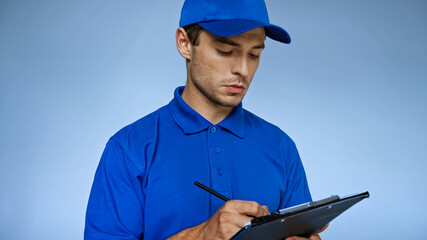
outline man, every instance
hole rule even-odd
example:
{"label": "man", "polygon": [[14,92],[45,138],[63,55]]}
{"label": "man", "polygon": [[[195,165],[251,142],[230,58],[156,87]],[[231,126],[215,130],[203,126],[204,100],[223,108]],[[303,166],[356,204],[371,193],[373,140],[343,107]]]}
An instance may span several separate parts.
{"label": "man", "polygon": [[[241,102],[247,91],[257,69],[266,36],[288,44],[291,39],[285,30],[269,23],[264,0],[186,0],[182,9],[180,25],[176,33],[176,43],[179,53],[186,59],[187,75],[186,85],[175,90],[174,99],[167,105],[119,131],[108,142],[96,173],[87,209],[85,239],[229,239],[252,218],[269,214],[269,209],[273,211],[305,202],[311,201],[306,176],[295,145],[291,139],[278,128],[242,108]],[[193,185],[194,181],[198,181],[233,200],[225,202]],[[309,239],[321,239],[316,233]]]}

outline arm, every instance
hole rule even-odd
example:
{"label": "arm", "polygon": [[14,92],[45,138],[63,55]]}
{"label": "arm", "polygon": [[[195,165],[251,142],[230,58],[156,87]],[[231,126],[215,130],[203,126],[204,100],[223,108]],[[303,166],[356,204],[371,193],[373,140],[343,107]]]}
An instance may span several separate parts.
{"label": "arm", "polygon": [[263,216],[269,214],[268,208],[266,206],[262,206],[255,202],[235,200],[232,200],[227,202],[208,220],[194,227],[182,231],[168,238],[168,240],[194,239],[217,240],[229,239],[239,231],[243,227],[245,223],[256,217]]}
{"label": "arm", "polygon": [[[292,206],[311,201],[311,197],[305,172],[304,168],[297,149],[295,143],[292,141],[290,145],[286,148],[285,152],[288,151],[290,157],[287,163],[287,169],[286,173],[287,177],[286,187],[287,191],[284,195],[281,200],[281,204],[280,209]],[[329,226],[327,225],[318,232],[314,234],[308,238],[299,237],[295,236],[286,238],[286,240],[321,240],[319,233],[325,230]]]}
{"label": "arm", "polygon": [[141,172],[130,160],[120,144],[112,138],[108,143],[105,149],[96,172],[87,208],[84,237],[85,240],[94,239],[142,239],[144,232],[144,220],[143,218],[145,199],[142,188],[142,183],[138,180]]}
{"label": "arm", "polygon": [[281,197],[281,201],[279,209],[283,209],[289,207],[312,201],[311,195],[309,190],[308,183],[304,168],[297,149],[295,144],[292,140],[289,144],[284,147],[285,164],[285,168],[284,173],[286,177],[285,188],[286,189],[284,193]]}

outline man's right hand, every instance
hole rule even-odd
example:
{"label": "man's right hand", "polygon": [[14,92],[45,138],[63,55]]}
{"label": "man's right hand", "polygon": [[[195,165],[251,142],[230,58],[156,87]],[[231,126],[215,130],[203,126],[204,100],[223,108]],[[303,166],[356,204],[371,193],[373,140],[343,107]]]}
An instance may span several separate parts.
{"label": "man's right hand", "polygon": [[262,206],[255,202],[249,201],[231,200],[233,201],[228,201],[207,221],[202,224],[202,232],[200,239],[213,240],[220,240],[229,239],[241,229],[245,224],[247,222],[254,218],[270,214],[267,206]]}
{"label": "man's right hand", "polygon": [[217,240],[228,240],[234,235],[243,227],[245,223],[256,217],[259,217],[270,214],[267,206],[262,206],[257,203],[252,201],[230,200],[225,203],[211,218],[197,226],[185,230],[169,238],[169,240],[180,239],[194,239]]}

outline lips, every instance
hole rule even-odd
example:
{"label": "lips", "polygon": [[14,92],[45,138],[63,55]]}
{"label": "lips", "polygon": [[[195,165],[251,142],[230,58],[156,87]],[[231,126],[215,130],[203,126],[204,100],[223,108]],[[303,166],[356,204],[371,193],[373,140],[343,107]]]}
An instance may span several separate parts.
{"label": "lips", "polygon": [[244,91],[244,87],[240,85],[236,84],[232,84],[234,85],[227,85],[225,86],[229,92],[234,93],[242,93]]}

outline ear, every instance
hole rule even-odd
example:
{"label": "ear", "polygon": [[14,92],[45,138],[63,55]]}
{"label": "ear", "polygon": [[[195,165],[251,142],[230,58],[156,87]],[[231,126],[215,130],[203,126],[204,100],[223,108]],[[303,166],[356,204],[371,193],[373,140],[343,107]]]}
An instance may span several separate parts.
{"label": "ear", "polygon": [[176,34],[176,43],[177,49],[181,55],[183,57],[187,60],[189,61],[191,59],[192,47],[193,47],[191,42],[190,41],[186,32],[182,27],[181,27],[177,29]]}

